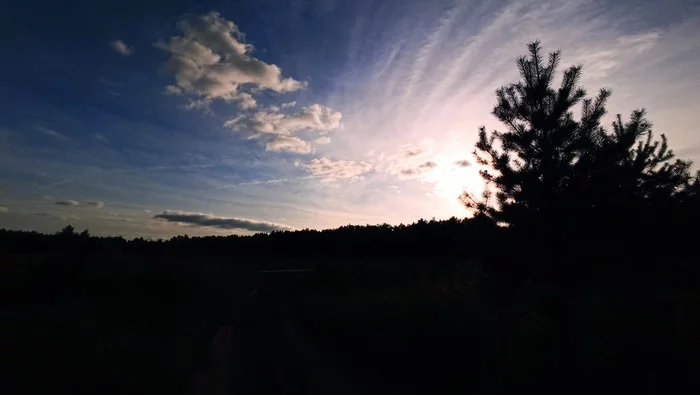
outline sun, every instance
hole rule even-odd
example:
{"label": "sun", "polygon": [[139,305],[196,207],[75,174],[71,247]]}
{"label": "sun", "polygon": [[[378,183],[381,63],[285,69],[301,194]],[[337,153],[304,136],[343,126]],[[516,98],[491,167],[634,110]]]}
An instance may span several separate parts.
{"label": "sun", "polygon": [[474,166],[463,168],[455,168],[440,170],[436,171],[432,178],[435,183],[434,185],[433,192],[435,195],[449,199],[456,199],[465,191],[474,196],[479,196],[483,193],[484,187],[484,183],[478,171]]}

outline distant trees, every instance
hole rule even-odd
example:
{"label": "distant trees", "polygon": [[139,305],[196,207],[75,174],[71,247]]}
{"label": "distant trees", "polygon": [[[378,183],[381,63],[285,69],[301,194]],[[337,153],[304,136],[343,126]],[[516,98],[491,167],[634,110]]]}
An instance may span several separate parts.
{"label": "distant trees", "polygon": [[71,236],[75,235],[75,230],[73,226],[71,225],[67,225],[59,232],[56,234],[63,236]]}
{"label": "distant trees", "polygon": [[[488,185],[481,199],[465,192],[460,198],[465,206],[500,222],[515,226],[545,228],[560,225],[558,220],[573,221],[603,217],[609,220],[608,214],[628,208],[697,200],[700,172],[693,177],[690,172],[691,161],[675,159],[664,134],[656,141],[644,110],[635,110],[627,123],[618,115],[611,134],[601,126],[601,119],[606,113],[605,105],[612,91],[602,88],[594,98],[588,98],[585,90],[579,86],[582,66],[573,66],[565,71],[559,88],[553,86],[560,55],[559,51],[543,55],[540,42],[529,43],[529,56],[517,59],[521,81],[501,87],[496,91],[497,101],[492,113],[506,126],[506,131],[489,133],[482,126],[474,154],[479,164],[488,167],[480,173]],[[578,120],[574,115],[575,106],[580,106]]]}
{"label": "distant trees", "polygon": [[[388,260],[408,257],[427,256],[468,256],[473,257],[486,250],[498,231],[491,221],[481,217],[471,219],[421,220],[409,225],[349,225],[334,229],[319,230],[279,231],[268,234],[193,237],[175,236],[166,240],[147,240],[140,238],[129,240],[119,237],[94,237],[86,230],[78,234],[71,225],[52,235],[0,229],[0,253],[52,253],[56,252],[85,253],[134,253],[192,255],[213,255],[228,256],[233,264],[239,259],[253,261],[266,256],[286,259],[315,257],[341,259],[381,257]],[[465,248],[465,239],[470,246]]]}

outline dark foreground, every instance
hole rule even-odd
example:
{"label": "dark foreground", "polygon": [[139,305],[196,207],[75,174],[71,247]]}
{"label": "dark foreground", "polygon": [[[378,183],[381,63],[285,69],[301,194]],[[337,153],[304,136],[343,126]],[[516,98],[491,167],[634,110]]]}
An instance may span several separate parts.
{"label": "dark foreground", "polygon": [[[495,393],[525,390],[548,392],[581,393],[597,389],[666,393],[697,386],[694,375],[700,363],[698,351],[699,306],[697,277],[692,270],[680,277],[684,264],[673,269],[674,277],[663,275],[669,271],[639,261],[635,276],[614,277],[608,268],[603,282],[592,265],[565,289],[565,300],[551,300],[552,288],[526,279],[508,282],[483,271],[475,262],[430,261],[431,271],[425,273],[420,262],[403,262],[400,276],[388,265],[363,262],[329,267],[308,262],[309,273],[261,273],[262,265],[254,268],[224,264],[214,258],[196,262],[170,257],[155,265],[152,257],[69,257],[3,256],[2,317],[3,393],[133,394],[138,393],[322,394]],[[306,267],[300,261],[287,266]]]}

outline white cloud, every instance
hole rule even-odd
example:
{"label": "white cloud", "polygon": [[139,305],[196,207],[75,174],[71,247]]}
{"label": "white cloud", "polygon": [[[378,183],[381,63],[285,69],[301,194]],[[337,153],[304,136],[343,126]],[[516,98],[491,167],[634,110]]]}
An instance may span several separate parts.
{"label": "white cloud", "polygon": [[231,217],[220,217],[209,214],[177,211],[169,211],[169,210],[153,216],[153,218],[167,222],[192,225],[202,227],[210,227],[228,230],[241,229],[256,232],[267,232],[283,230],[293,230],[293,228],[286,225],[271,222],[241,218]]}
{"label": "white cloud", "polygon": [[253,85],[257,89],[266,89],[278,92],[290,92],[304,88],[306,84],[291,78],[283,78],[281,69],[275,65],[266,63],[250,55],[253,49],[252,45],[245,43],[243,35],[234,23],[223,18],[216,11],[201,16],[181,21],[177,25],[184,35],[171,37],[168,41],[158,41],[155,46],[171,54],[165,68],[175,76],[176,85],[187,95],[208,100],[221,99],[228,101],[240,101],[240,106],[245,109],[255,107],[251,95],[240,91],[240,87],[245,84]]}
{"label": "white cloud", "polygon": [[128,56],[133,55],[135,51],[134,48],[128,45],[121,40],[116,40],[109,43],[109,44],[115,51],[124,56]]}
{"label": "white cloud", "polygon": [[307,154],[312,152],[311,146],[306,142],[297,137],[280,135],[270,135],[263,138],[266,142],[266,150],[276,152],[289,152],[301,154]]}
{"label": "white cloud", "polygon": [[187,99],[187,103],[182,106],[183,109],[190,110],[194,109],[203,110],[206,112],[211,112],[210,106],[212,102],[211,99]]}
{"label": "white cloud", "polygon": [[323,136],[318,138],[313,142],[316,144],[322,145],[329,144],[331,141],[330,137],[326,136]]}
{"label": "white cloud", "polygon": [[259,139],[266,142],[266,150],[271,151],[284,151],[300,153],[307,153],[312,152],[309,143],[294,135],[296,132],[304,130],[326,132],[341,128],[341,113],[319,104],[314,104],[303,108],[301,112],[290,115],[269,111],[259,111],[252,114],[242,115],[228,121],[223,125],[233,130],[247,133],[249,139]]}
{"label": "white cloud", "polygon": [[371,164],[359,161],[333,160],[326,158],[318,158],[305,163],[297,161],[294,165],[305,169],[313,175],[328,181],[350,180],[352,182],[357,181],[362,179],[364,174],[371,172],[374,168]]}
{"label": "white cloud", "polygon": [[182,89],[174,85],[167,85],[165,88],[163,93],[167,95],[181,95],[183,94]]}
{"label": "white cloud", "polygon": [[259,111],[249,116],[240,116],[234,119],[227,121],[224,126],[237,130],[245,130],[249,131],[254,135],[272,134],[283,135],[290,135],[297,131],[306,129],[320,131],[330,131],[340,128],[342,115],[341,113],[319,104],[315,104],[303,108],[301,112],[290,115],[285,115],[280,113],[265,111]]}
{"label": "white cloud", "polygon": [[238,95],[238,105],[240,109],[245,110],[251,109],[256,107],[257,103],[255,99],[253,98],[251,94],[243,92]]}
{"label": "white cloud", "polygon": [[281,104],[281,108],[285,108],[294,107],[296,105],[296,101],[294,101],[290,102]]}
{"label": "white cloud", "polygon": [[1,206],[0,207],[0,213],[5,213],[9,212],[9,209],[7,207]]}

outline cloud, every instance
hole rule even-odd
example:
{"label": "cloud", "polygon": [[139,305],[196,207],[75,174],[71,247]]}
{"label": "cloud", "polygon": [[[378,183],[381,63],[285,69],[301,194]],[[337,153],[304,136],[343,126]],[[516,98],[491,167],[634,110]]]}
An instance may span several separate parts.
{"label": "cloud", "polygon": [[124,56],[129,56],[135,53],[135,52],[134,48],[128,45],[121,40],[116,40],[109,43],[110,47],[120,54]]}
{"label": "cloud", "polygon": [[93,136],[93,137],[95,140],[104,144],[106,144],[109,142],[105,136],[99,133],[98,133]]}
{"label": "cloud", "polygon": [[210,99],[187,99],[187,103],[180,108],[188,110],[196,109],[203,110],[206,112],[211,112],[210,106],[213,100]]}
{"label": "cloud", "polygon": [[400,179],[406,180],[407,179],[419,179],[426,181],[427,174],[433,171],[438,165],[435,161],[427,161],[422,163],[416,164],[415,163],[411,164],[410,161],[395,161],[388,164],[384,169],[384,170],[390,174],[396,175]]}
{"label": "cloud", "polygon": [[423,151],[420,149],[417,149],[413,150],[408,150],[405,152],[404,153],[404,157],[410,158],[408,157],[414,157],[420,155]]}
{"label": "cloud", "polygon": [[312,152],[312,147],[306,142],[297,137],[291,136],[275,135],[271,135],[264,138],[267,141],[265,146],[267,151],[278,152],[288,152],[302,154],[307,154]]}
{"label": "cloud", "polygon": [[313,175],[328,181],[350,180],[352,182],[363,179],[362,175],[369,172],[373,171],[374,167],[370,164],[365,162],[342,160],[335,161],[327,158],[314,159],[305,163],[299,161],[295,162],[295,166],[304,168]]}
{"label": "cloud", "polygon": [[164,90],[163,93],[167,95],[181,95],[183,94],[182,89],[176,86],[172,85],[167,85]]}
{"label": "cloud", "polygon": [[329,144],[331,141],[330,137],[326,136],[323,136],[318,138],[313,142],[316,144],[322,145]]}
{"label": "cloud", "polygon": [[122,88],[124,87],[124,83],[107,79],[105,78],[99,78],[99,81],[105,85],[111,88]]}
{"label": "cloud", "polygon": [[228,230],[240,229],[255,232],[266,232],[286,230],[293,230],[293,228],[286,225],[263,221],[232,217],[219,217],[208,214],[167,210],[159,214],[154,215],[153,218],[173,223],[186,224],[202,227],[209,227]]}
{"label": "cloud", "polygon": [[293,102],[289,102],[281,104],[281,108],[285,108],[294,107],[296,105],[296,101],[291,101]]}
{"label": "cloud", "polygon": [[247,130],[254,136],[266,134],[290,135],[297,131],[302,130],[331,131],[341,127],[342,114],[328,107],[323,106],[319,104],[314,104],[303,108],[301,112],[291,115],[287,115],[270,111],[259,111],[251,115],[245,116],[240,116],[226,122],[224,126],[236,130]]}
{"label": "cloud", "polygon": [[303,108],[301,112],[290,115],[283,114],[271,111],[259,111],[252,114],[242,115],[228,121],[223,126],[236,131],[241,131],[248,134],[248,139],[259,139],[266,142],[266,151],[283,151],[299,153],[308,153],[312,151],[309,143],[293,135],[298,131],[307,130],[323,133],[341,128],[342,113],[316,103]]}
{"label": "cloud", "polygon": [[240,109],[245,110],[251,109],[256,107],[257,103],[255,99],[253,98],[251,94],[243,92],[238,95],[239,100],[238,101],[238,105]]}
{"label": "cloud", "polygon": [[38,126],[37,129],[42,132],[46,135],[56,139],[64,140],[68,140],[68,138],[64,135],[60,133],[53,129],[47,128],[42,126]]}
{"label": "cloud", "polygon": [[0,207],[0,213],[5,213],[9,212],[9,209],[7,207],[1,206]]}
{"label": "cloud", "polygon": [[32,214],[35,216],[43,217],[48,218],[54,220],[66,220],[70,219],[75,220],[80,220],[80,217],[74,215],[66,216],[57,215],[45,212],[39,212]]}
{"label": "cloud", "polygon": [[457,166],[462,168],[471,166],[471,162],[467,160],[459,160],[454,163]]}
{"label": "cloud", "polygon": [[254,89],[265,89],[277,92],[290,92],[304,88],[306,84],[291,78],[283,78],[281,69],[275,65],[266,63],[250,55],[253,46],[244,42],[244,35],[234,23],[223,18],[216,11],[200,16],[180,21],[177,25],[184,35],[171,37],[168,41],[158,41],[155,46],[171,54],[165,68],[174,75],[176,85],[183,93],[195,98],[201,98],[210,100],[217,99],[228,101],[239,101],[244,109],[254,106],[251,95],[239,90],[242,85],[252,85]]}
{"label": "cloud", "polygon": [[102,208],[104,205],[104,203],[100,201],[88,201],[84,203],[88,206],[96,208]]}
{"label": "cloud", "polygon": [[60,200],[55,202],[54,203],[54,204],[64,206],[78,206],[79,204],[80,203],[74,200]]}

